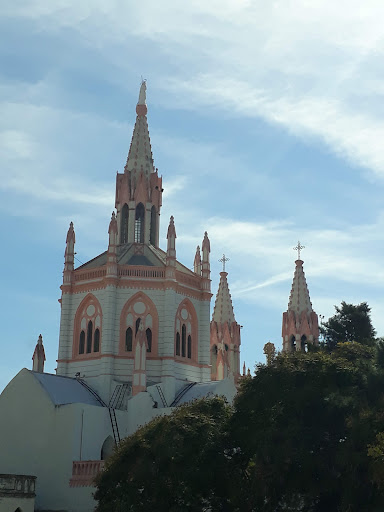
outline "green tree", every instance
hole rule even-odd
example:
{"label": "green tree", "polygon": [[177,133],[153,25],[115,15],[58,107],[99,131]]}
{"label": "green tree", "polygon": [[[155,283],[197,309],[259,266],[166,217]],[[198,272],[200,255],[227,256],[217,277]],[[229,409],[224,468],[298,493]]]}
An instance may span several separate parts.
{"label": "green tree", "polygon": [[150,510],[178,512],[182,511],[201,512],[205,510],[213,511],[227,511],[227,461],[224,448],[226,441],[228,420],[231,414],[231,409],[222,398],[213,398],[178,407],[171,415],[158,417],[123,441],[109,461],[106,469],[98,478],[95,499],[99,501],[97,512],[141,512]]}
{"label": "green tree", "polygon": [[237,397],[230,427],[232,444],[239,447],[234,465],[240,467],[244,478],[243,490],[235,497],[238,510],[267,512],[292,511],[318,512],[331,510],[340,512],[375,511],[384,510],[384,496],[372,480],[371,461],[368,455],[368,445],[374,442],[376,434],[383,429],[382,407],[384,383],[383,373],[376,370],[374,349],[354,343],[339,344],[333,353],[320,352],[304,354],[298,353],[279,355],[269,366],[257,365],[255,377],[245,381]]}
{"label": "green tree", "polygon": [[364,345],[373,346],[375,343],[376,332],[372,324],[370,314],[371,309],[366,302],[356,305],[348,304],[343,300],[341,307],[335,306],[336,314],[328,319],[321,327],[320,331],[324,338],[325,347],[330,351],[334,349],[338,343],[345,342],[357,342]]}
{"label": "green tree", "polygon": [[358,343],[339,343],[333,351],[279,354],[266,365],[258,364],[254,377],[244,377],[233,408],[219,398],[202,400],[177,408],[171,415],[158,417],[121,443],[97,482],[98,512],[140,512],[154,509],[159,512],[203,511],[248,512],[378,512],[384,509],[384,374],[375,349]]}

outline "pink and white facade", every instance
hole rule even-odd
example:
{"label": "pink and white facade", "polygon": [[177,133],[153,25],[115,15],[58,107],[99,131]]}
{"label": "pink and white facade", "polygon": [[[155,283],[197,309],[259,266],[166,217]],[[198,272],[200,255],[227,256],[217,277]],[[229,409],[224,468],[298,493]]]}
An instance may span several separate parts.
{"label": "pink and white facade", "polygon": [[304,350],[302,351],[310,350],[311,346],[317,346],[319,342],[319,336],[318,317],[312,307],[303,267],[303,261],[299,258],[295,263],[296,266],[287,311],[283,313],[282,331],[283,343],[283,351],[287,352]]}
{"label": "pink and white facade", "polygon": [[[210,358],[210,245],[206,232],[203,239],[201,261],[192,271],[176,260],[176,233],[173,216],[170,220],[167,237],[167,252],[159,248],[159,223],[162,200],[162,180],[154,166],[147,121],[146,85],[143,81],[136,110],[137,116],[124,173],[117,173],[115,207],[110,224],[107,250],[79,268],[74,269],[75,232],[71,222],[66,241],[65,262],[61,302],[61,319],[57,375],[74,377],[78,373],[107,403],[117,384],[130,383],[133,395],[146,389],[146,383],[161,383],[168,402],[172,401],[177,391],[186,381],[205,382],[211,379]],[[146,351],[142,349],[143,340],[139,343],[140,332],[146,335]]]}

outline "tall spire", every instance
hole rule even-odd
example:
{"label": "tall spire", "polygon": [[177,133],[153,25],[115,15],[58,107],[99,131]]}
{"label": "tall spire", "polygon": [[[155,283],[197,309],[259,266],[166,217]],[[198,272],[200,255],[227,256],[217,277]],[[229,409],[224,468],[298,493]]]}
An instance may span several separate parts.
{"label": "tall spire", "polygon": [[235,322],[234,312],[231,297],[227,280],[228,272],[221,272],[219,285],[212,317],[212,320],[218,323],[222,323],[226,322],[231,323]]}
{"label": "tall spire", "polygon": [[134,177],[138,177],[142,171],[143,171],[147,178],[151,173],[155,172],[153,157],[151,147],[147,118],[146,91],[146,82],[142,81],[139,94],[139,99],[136,108],[136,112],[137,116],[127,160],[124,171],[126,173],[131,171]]}
{"label": "tall spire", "polygon": [[162,178],[158,176],[158,171],[154,164],[149,133],[147,118],[146,91],[146,81],[141,82],[138,102],[136,106],[136,120],[126,163],[122,174],[118,173],[116,179],[116,197],[115,206],[117,210],[118,244],[135,243],[150,244],[158,248],[159,240],[159,218],[162,201]]}
{"label": "tall spire", "polygon": [[296,265],[293,280],[287,311],[283,313],[283,323],[282,327],[283,347],[283,351],[302,350],[308,350],[311,345],[318,345],[319,330],[318,327],[318,318],[312,307],[305,275],[303,268],[303,262],[300,258],[295,261]]}

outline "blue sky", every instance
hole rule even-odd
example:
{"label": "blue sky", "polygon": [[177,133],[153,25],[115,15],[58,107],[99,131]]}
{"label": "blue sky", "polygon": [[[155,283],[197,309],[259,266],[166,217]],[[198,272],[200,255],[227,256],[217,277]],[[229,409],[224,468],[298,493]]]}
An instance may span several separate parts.
{"label": "blue sky", "polygon": [[175,215],[178,260],[192,267],[195,250],[207,229],[211,240],[212,286],[216,293],[222,252],[228,256],[229,282],[237,320],[242,326],[242,358],[250,367],[264,358],[262,348],[269,339],[280,348],[282,311],[286,310],[292,280],[297,239],[304,243],[303,260],[313,306],[317,313],[329,317],[338,303],[368,301],[379,336],[384,334],[384,201],[384,69],[382,65],[384,49],[384,4],[380,1],[287,0],[266,2],[242,0],[141,1],[5,0],[0,6],[0,235],[2,242],[0,277],[1,338],[0,389],[23,367],[31,368],[31,358],[38,335],[42,332],[47,356],[46,371],[54,371],[57,354],[60,309],[59,302],[66,234],[70,220],[75,223],[77,257],[84,262],[106,249],[108,223],[113,209],[116,171],[123,171],[132,132],[141,75],[147,79],[148,120],[155,163],[164,179],[161,237],[163,249],[169,216]]}

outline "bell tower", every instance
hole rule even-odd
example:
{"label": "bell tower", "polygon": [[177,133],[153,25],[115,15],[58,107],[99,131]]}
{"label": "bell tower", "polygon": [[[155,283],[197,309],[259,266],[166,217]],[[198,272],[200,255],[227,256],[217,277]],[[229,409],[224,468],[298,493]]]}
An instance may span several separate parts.
{"label": "bell tower", "polygon": [[298,246],[294,249],[298,251],[298,258],[295,262],[296,266],[287,311],[283,313],[282,331],[283,343],[283,351],[287,352],[304,350],[302,351],[310,350],[311,346],[317,346],[319,337],[318,318],[312,307],[303,267],[303,262],[300,258],[300,252],[304,247],[298,241]]}
{"label": "bell tower", "polygon": [[117,212],[118,240],[119,245],[135,243],[140,244],[150,244],[158,248],[159,242],[159,219],[162,202],[162,178],[158,176],[158,170],[154,167],[154,163],[151,146],[147,118],[146,91],[146,82],[142,80],[136,111],[137,115],[130,147],[123,173],[117,173],[116,182],[116,196],[115,205]]}

